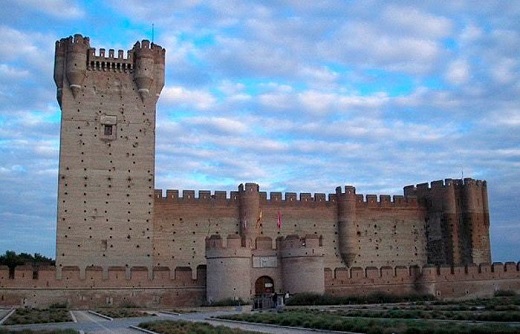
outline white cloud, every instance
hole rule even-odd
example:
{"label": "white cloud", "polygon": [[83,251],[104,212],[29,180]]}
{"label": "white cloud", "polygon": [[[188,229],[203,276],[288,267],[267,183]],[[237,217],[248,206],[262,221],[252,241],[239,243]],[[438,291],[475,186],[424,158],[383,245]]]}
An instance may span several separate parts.
{"label": "white cloud", "polygon": [[460,85],[466,83],[470,78],[470,65],[466,60],[460,59],[454,61],[449,64],[445,74],[446,79],[451,83],[456,85]]}
{"label": "white cloud", "polygon": [[191,90],[178,86],[166,86],[163,90],[161,94],[161,99],[164,103],[168,104],[179,105],[184,105],[191,106],[197,109],[204,110],[210,109],[216,105],[216,99],[210,92],[202,90]]}
{"label": "white cloud", "polygon": [[409,36],[413,35],[432,40],[445,37],[452,31],[452,21],[446,17],[434,15],[420,10],[418,8],[409,6],[405,7],[396,6],[391,4],[383,10],[382,17],[386,22],[386,26],[385,28],[394,30],[398,33]]}
{"label": "white cloud", "polygon": [[228,133],[233,134],[237,134],[244,133],[248,128],[246,125],[239,121],[232,119],[221,117],[195,117],[188,120],[188,126],[197,126],[208,127],[210,131],[216,131]]}
{"label": "white cloud", "polygon": [[68,0],[17,0],[18,3],[29,9],[36,10],[55,17],[65,20],[70,20],[82,18],[85,14],[84,10],[74,1]]}

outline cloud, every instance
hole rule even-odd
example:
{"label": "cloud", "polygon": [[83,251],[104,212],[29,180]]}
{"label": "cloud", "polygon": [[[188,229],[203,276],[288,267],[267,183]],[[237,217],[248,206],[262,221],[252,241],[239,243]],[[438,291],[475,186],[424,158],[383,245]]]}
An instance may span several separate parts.
{"label": "cloud", "polygon": [[471,78],[470,71],[471,73],[470,67],[467,61],[460,59],[452,62],[449,65],[445,75],[448,82],[456,85],[460,85],[466,83]]}
{"label": "cloud", "polygon": [[85,14],[84,10],[75,1],[63,0],[17,0],[16,2],[25,8],[39,12],[41,12],[47,15],[66,20],[78,19],[83,17]]}
{"label": "cloud", "polygon": [[207,110],[213,107],[217,101],[215,97],[209,92],[201,90],[191,90],[178,86],[166,86],[163,90],[161,94],[161,99],[163,103],[172,105],[185,106],[191,106],[197,109],[203,110]]}

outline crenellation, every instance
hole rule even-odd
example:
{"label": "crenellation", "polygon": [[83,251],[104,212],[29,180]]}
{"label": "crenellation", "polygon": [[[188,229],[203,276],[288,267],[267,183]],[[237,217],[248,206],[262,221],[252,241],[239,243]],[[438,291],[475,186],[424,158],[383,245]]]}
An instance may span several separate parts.
{"label": "crenellation", "polygon": [[[154,193],[155,195],[155,199],[161,201],[200,203],[202,204],[211,202],[223,204],[229,202],[233,202],[238,200],[238,192],[234,191],[228,193],[227,191],[214,191],[213,195],[211,191],[205,190],[199,190],[197,194],[195,190],[174,190],[170,189],[166,190],[166,195],[163,195],[163,190],[157,188]],[[182,192],[182,196],[178,195]]]}
{"label": "crenellation", "polygon": [[491,264],[491,272],[501,274],[499,273],[503,273],[505,271],[505,267],[503,263],[499,262],[495,262]]}
{"label": "crenellation", "polygon": [[301,202],[309,202],[314,201],[313,197],[312,197],[311,193],[300,193],[300,195],[299,197]]}
{"label": "crenellation", "polygon": [[288,202],[296,202],[297,200],[297,194],[292,192],[287,192],[289,193],[285,193],[285,201]]}
{"label": "crenellation", "polygon": [[314,196],[315,201],[318,202],[325,202],[327,201],[326,194],[324,193],[315,193]]}
{"label": "crenellation", "polygon": [[365,268],[365,278],[374,280],[380,278],[380,271],[377,267],[369,266]]}
{"label": "crenellation", "polygon": [[282,193],[280,192],[271,192],[270,195],[270,201],[273,202],[281,202],[282,200]]}
{"label": "crenellation", "polygon": [[[520,274],[517,263],[511,261],[504,264],[496,262],[491,265],[445,266],[426,265],[422,267],[410,266],[353,267],[349,269],[342,267],[322,269],[326,284],[325,291],[334,294],[350,289],[357,294],[368,294],[386,286],[392,286],[401,291],[429,291],[439,297],[438,292],[445,298],[467,297],[467,291],[472,291],[479,296],[492,295],[496,289],[516,290],[520,288]],[[16,279],[8,279],[9,268],[0,265],[0,287],[4,295],[19,294],[28,298],[42,294],[42,301],[47,290],[63,289],[64,296],[71,296],[85,289],[89,290],[94,289],[100,293],[105,293],[108,298],[117,291],[131,293],[127,288],[154,289],[175,289],[189,287],[197,288],[205,285],[206,267],[197,266],[195,279],[191,267],[179,266],[172,269],[166,266],[152,267],[150,276],[146,267],[110,267],[106,278],[102,277],[103,269],[95,266],[87,268],[87,278],[79,279],[79,268],[67,267],[62,270],[66,277],[60,280],[50,273],[56,272],[56,267],[37,268],[38,275],[34,275],[35,269],[31,266],[20,266],[16,268]],[[72,306],[80,304],[81,300],[65,297]],[[290,236],[289,240],[300,240],[299,236]],[[458,289],[450,289],[453,284],[464,288]],[[56,301],[49,298],[49,303]],[[233,291],[233,286],[228,287]],[[23,291],[28,291],[25,296]],[[131,275],[127,276],[128,271]]]}

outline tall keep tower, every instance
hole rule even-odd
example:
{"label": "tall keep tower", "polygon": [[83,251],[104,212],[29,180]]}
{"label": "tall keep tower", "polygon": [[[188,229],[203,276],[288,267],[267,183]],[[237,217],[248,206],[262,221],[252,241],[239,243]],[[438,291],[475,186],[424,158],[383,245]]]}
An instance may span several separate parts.
{"label": "tall keep tower", "polygon": [[57,256],[58,276],[64,266],[78,266],[83,276],[86,266],[101,266],[106,271],[109,266],[145,266],[151,269],[153,252],[153,224],[156,103],[164,84],[165,49],[146,40],[137,43],[126,54],[121,50],[115,54],[113,50],[100,49],[97,55],[95,49],[90,47],[89,38],[76,35],[56,42],[54,79],[57,86],[57,98],[62,111],[61,124],[57,235]]}

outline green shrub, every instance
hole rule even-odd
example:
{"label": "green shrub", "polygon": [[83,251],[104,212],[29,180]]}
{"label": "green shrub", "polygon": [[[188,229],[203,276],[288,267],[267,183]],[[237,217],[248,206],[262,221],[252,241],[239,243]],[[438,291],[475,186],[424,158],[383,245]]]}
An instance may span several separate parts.
{"label": "green shrub", "polygon": [[516,292],[512,290],[498,290],[494,292],[494,296],[497,297],[509,297],[516,296]]}
{"label": "green shrub", "polygon": [[244,305],[248,305],[249,303],[240,298],[238,299],[228,298],[220,300],[216,301],[206,302],[201,306],[233,306]]}
{"label": "green shrub", "polygon": [[307,305],[339,305],[358,304],[391,303],[402,302],[434,300],[434,297],[430,295],[420,295],[416,294],[404,295],[393,295],[382,292],[377,292],[364,296],[333,296],[324,294],[324,295],[312,293],[305,293],[295,294],[285,301],[288,306]]}

